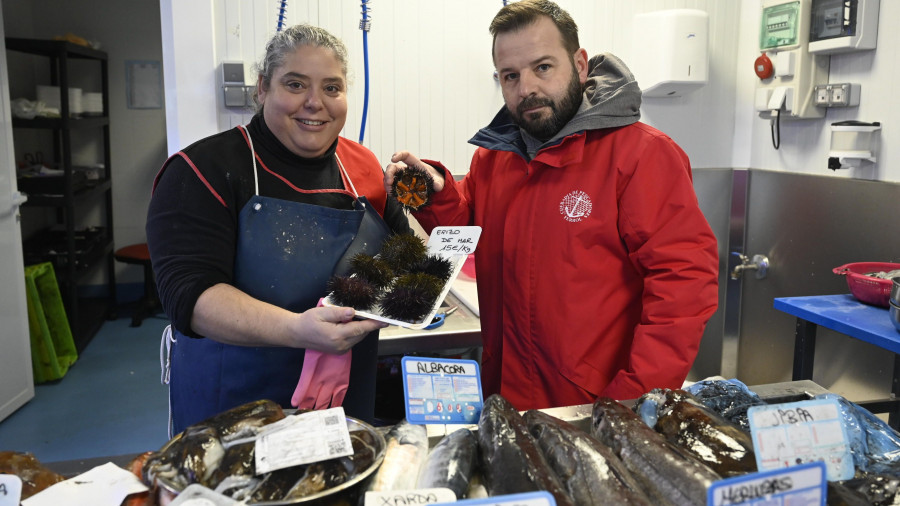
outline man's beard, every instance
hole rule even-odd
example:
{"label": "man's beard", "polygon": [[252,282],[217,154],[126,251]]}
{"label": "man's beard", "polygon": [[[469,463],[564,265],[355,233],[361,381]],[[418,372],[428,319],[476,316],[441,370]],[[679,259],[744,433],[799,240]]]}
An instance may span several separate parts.
{"label": "man's beard", "polygon": [[[577,73],[573,71],[566,94],[556,103],[551,98],[530,96],[520,102],[515,111],[510,111],[513,122],[532,136],[541,141],[547,141],[559,132],[563,127],[575,114],[580,106],[582,99],[582,86]],[[548,106],[551,110],[550,116],[544,119],[532,119],[522,111],[539,106]]]}

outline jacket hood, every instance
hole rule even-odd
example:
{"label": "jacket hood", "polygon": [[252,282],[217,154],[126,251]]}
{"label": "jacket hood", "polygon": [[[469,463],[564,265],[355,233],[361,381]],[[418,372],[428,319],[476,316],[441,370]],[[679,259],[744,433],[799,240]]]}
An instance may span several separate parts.
{"label": "jacket hood", "polygon": [[[552,138],[542,144],[541,148],[557,144],[565,137],[579,131],[621,127],[640,121],[641,91],[634,77],[622,60],[610,53],[601,53],[591,58],[588,63],[588,78],[585,82],[582,103],[573,118]],[[474,145],[490,149],[516,152],[525,155],[525,145],[519,127],[514,124],[505,105],[486,128],[479,130],[469,142]]]}

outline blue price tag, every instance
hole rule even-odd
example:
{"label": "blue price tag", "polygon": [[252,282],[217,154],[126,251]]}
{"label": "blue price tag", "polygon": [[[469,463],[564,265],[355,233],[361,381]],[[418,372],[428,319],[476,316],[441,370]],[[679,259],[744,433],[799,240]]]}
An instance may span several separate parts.
{"label": "blue price tag", "polygon": [[717,481],[708,489],[707,506],[731,506],[764,504],[768,506],[825,506],[827,494],[826,465],[822,462],[813,462],[783,469],[749,474]]}
{"label": "blue price tag", "polygon": [[477,424],[483,405],[483,400],[478,362],[470,360],[416,357],[408,356],[401,360],[402,375],[405,401],[406,417],[411,424]]}
{"label": "blue price tag", "polygon": [[826,465],[828,481],[846,480],[853,477],[855,470],[850,450],[849,439],[840,412],[840,405],[836,399],[816,399],[800,402],[755,406],[748,409],[748,416],[757,464],[759,471],[778,469],[811,462],[822,462]]}

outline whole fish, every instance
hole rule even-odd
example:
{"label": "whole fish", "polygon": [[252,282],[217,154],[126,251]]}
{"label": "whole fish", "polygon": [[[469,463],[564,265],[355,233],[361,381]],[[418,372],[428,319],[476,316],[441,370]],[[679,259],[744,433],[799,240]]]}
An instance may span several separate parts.
{"label": "whole fish", "polygon": [[422,468],[417,483],[417,488],[447,488],[453,491],[458,499],[465,498],[476,466],[478,453],[478,441],[473,432],[465,428],[461,428],[442,438],[430,451]]}
{"label": "whole fish", "polygon": [[215,488],[222,476],[217,471],[225,456],[228,442],[235,444],[239,438],[252,437],[262,426],[284,418],[285,414],[280,406],[272,400],[259,400],[244,404],[220,413],[187,428],[160,451],[149,457],[144,467],[144,475],[147,483],[155,483],[158,478],[162,478],[180,490],[192,483],[200,483],[210,488]]}
{"label": "whole fish", "polygon": [[[829,481],[829,505],[832,504],[831,497],[833,490],[842,487],[855,493],[854,497],[862,496],[869,504],[879,506],[890,506],[900,504],[900,477],[892,475],[865,473],[857,473],[857,476],[848,480],[833,483]],[[845,490],[841,497],[847,502],[853,505],[847,498],[849,494]]]}
{"label": "whole fish", "polygon": [[612,448],[649,496],[658,504],[684,506],[693,505],[706,506],[707,490],[720,476],[704,464],[682,451],[642,421],[640,417],[627,407],[612,398],[602,397],[594,401],[592,417],[592,432],[595,437]]}
{"label": "whole fish", "polygon": [[656,418],[655,430],[724,477],[733,477],[757,471],[757,467],[753,444],[750,434],[707,407],[685,390],[655,389],[638,398],[635,410],[647,423],[650,416],[643,416],[646,412]]}
{"label": "whole fish", "polygon": [[369,485],[368,491],[379,492],[415,489],[419,472],[428,454],[428,441],[426,429],[423,425],[411,424],[405,418],[389,430],[385,437],[386,447],[383,461]]}
{"label": "whole fish", "polygon": [[575,505],[562,483],[551,468],[536,442],[529,432],[522,415],[504,398],[497,393],[486,398],[478,424],[478,436],[482,459],[482,469],[488,493],[493,496],[544,490],[553,495],[558,506]]}
{"label": "whole fish", "polygon": [[523,416],[530,433],[536,440],[550,465],[565,485],[575,503],[579,505],[605,505],[609,504],[650,506],[651,502],[621,461],[611,449],[589,434],[569,423],[538,410],[528,410]]}

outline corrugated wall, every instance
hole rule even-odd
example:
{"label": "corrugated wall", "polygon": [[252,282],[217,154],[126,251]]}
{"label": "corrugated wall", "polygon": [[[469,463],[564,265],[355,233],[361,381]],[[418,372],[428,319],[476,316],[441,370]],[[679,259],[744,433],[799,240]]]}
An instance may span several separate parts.
{"label": "corrugated wall", "polygon": [[[364,142],[385,164],[392,153],[404,148],[422,156],[441,160],[457,174],[466,173],[474,148],[466,141],[492,119],[504,102],[493,76],[489,22],[504,3],[499,0],[456,0],[448,3],[434,0],[371,0],[371,29],[368,36],[370,77],[369,107]],[[678,98],[645,100],[642,120],[667,132],[687,151],[696,167],[730,166],[734,128],[734,71],[738,40],[736,36],[741,2],[714,0],[561,0],[557,3],[569,11],[579,25],[581,45],[591,54],[611,51],[627,61],[632,44],[630,27],[635,14],[668,8],[698,8],[710,14],[710,83],[691,95]],[[216,0],[214,4],[216,60],[245,60],[248,84],[256,80],[250,66],[262,55],[264,43],[275,31],[279,1]],[[343,135],[358,141],[364,96],[364,66],[360,2],[305,1],[287,3],[287,24],[307,22],[325,27],[346,42],[351,55],[350,111]],[[220,130],[249,120],[249,114],[223,108],[217,96]],[[704,115],[695,113],[705,107]]]}

